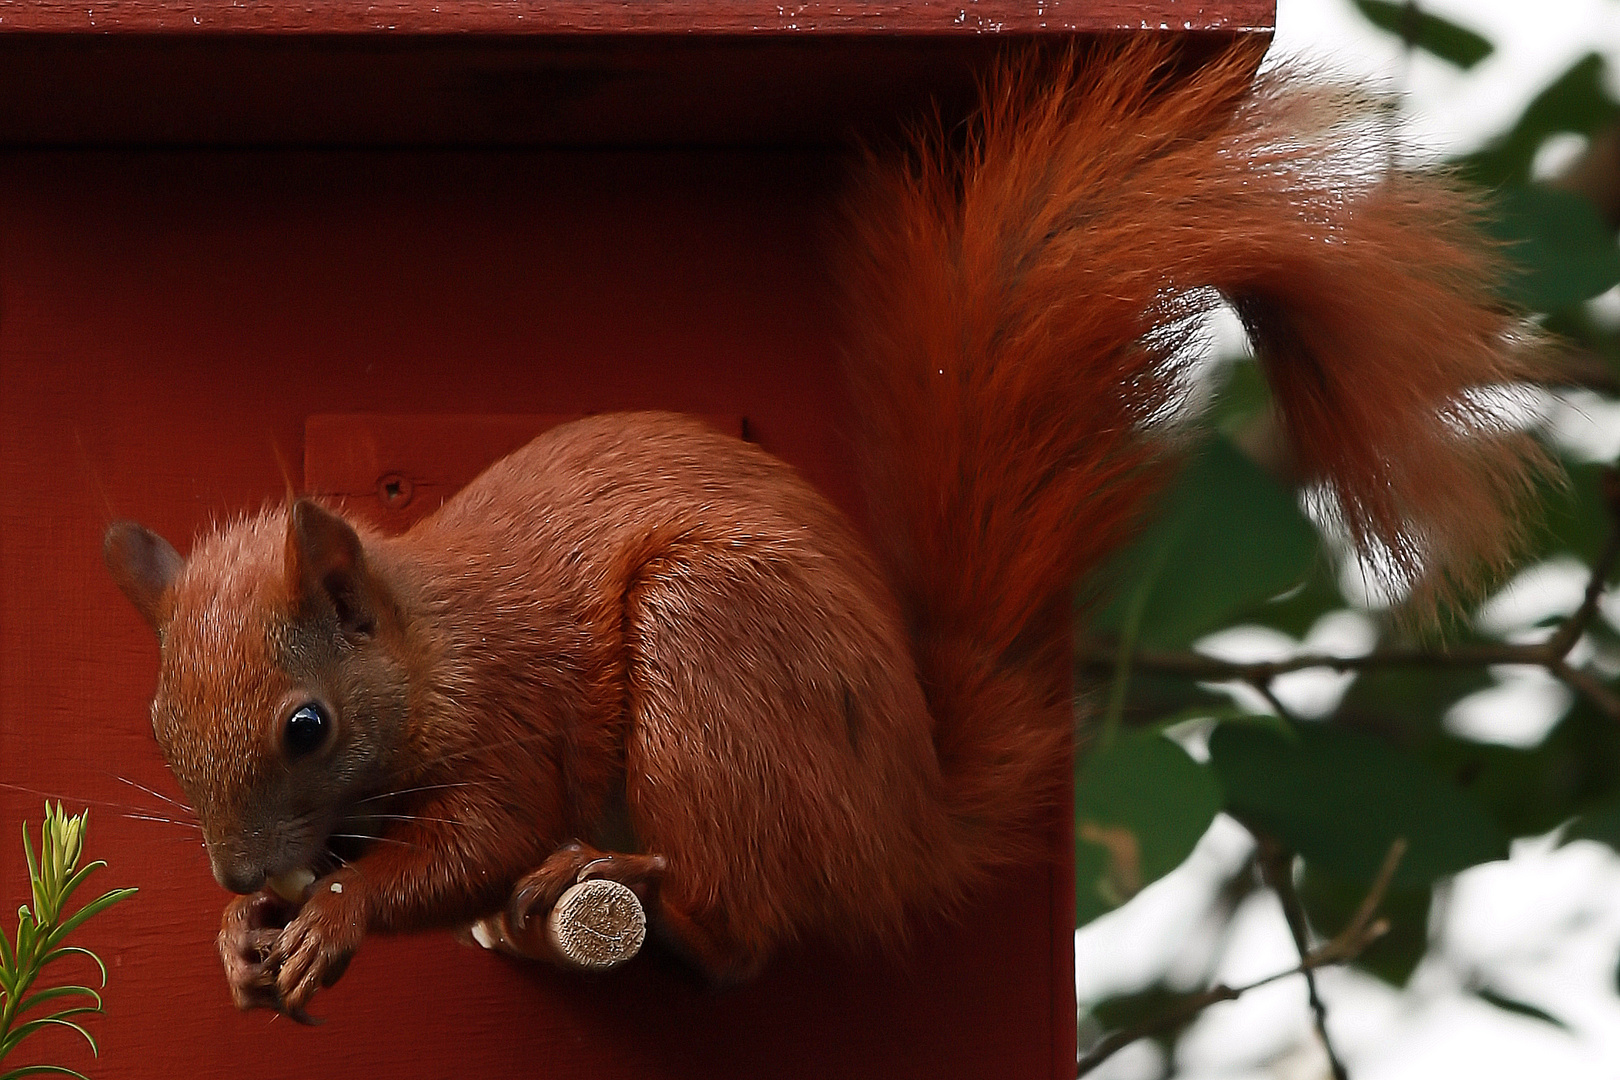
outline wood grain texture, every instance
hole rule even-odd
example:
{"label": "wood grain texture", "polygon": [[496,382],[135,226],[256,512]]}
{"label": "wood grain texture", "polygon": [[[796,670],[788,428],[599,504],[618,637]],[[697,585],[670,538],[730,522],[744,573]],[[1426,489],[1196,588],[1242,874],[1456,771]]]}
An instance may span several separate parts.
{"label": "wood grain texture", "polygon": [[400,0],[366,3],[269,1],[245,4],[228,0],[107,0],[79,3],[62,0],[0,0],[0,32],[317,35],[499,34],[504,35],[593,34],[624,35],[943,35],[1064,33],[1146,29],[1235,31],[1267,28],[1274,24],[1274,0],[828,0],[776,3],[769,0],[548,0]]}
{"label": "wood grain texture", "polygon": [[1014,872],[953,924],[924,924],[897,955],[850,954],[835,942],[808,942],[739,990],[710,992],[651,946],[623,970],[595,979],[508,961],[435,934],[368,941],[342,983],[315,1003],[330,1022],[316,1031],[230,1008],[212,941],[224,900],[192,829],[123,815],[181,816],[123,780],[176,795],[150,734],[146,710],[156,671],[156,643],[100,567],[99,534],[113,517],[137,517],[185,547],[207,523],[281,498],[302,476],[306,420],[315,413],[566,414],[650,406],[749,419],[759,440],[848,507],[853,504],[828,293],[817,253],[836,169],[819,153],[14,153],[0,154],[0,300],[0,786],[0,911],[14,911],[25,887],[15,823],[38,816],[45,792],[92,808],[89,854],[112,862],[101,882],[140,886],[141,895],[88,925],[83,940],[108,960],[107,1015],[90,1020],[103,1052],[94,1062],[69,1038],[44,1037],[33,1051],[108,1080],[186,1076],[207,1080],[324,1076],[639,1077],[1060,1077],[1073,1070],[1074,1011],[1067,808],[1053,808],[1051,862]]}

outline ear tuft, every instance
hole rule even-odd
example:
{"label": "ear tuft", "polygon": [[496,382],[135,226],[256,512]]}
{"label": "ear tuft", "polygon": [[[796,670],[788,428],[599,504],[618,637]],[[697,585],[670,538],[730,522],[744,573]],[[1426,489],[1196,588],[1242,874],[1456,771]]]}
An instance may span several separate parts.
{"label": "ear tuft", "polygon": [[374,633],[381,589],[366,567],[363,546],[358,535],[345,519],[306,498],[295,501],[288,514],[287,575],[304,604],[333,605],[344,633],[367,638]]}
{"label": "ear tuft", "polygon": [[103,553],[104,561],[116,584],[153,629],[161,629],[164,599],[184,564],[184,560],[166,540],[136,522],[118,521],[109,526],[104,537]]}

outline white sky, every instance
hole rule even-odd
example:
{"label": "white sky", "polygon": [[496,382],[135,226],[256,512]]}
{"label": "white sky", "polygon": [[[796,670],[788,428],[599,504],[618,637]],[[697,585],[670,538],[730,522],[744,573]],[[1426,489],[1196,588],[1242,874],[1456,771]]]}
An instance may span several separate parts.
{"label": "white sky", "polygon": [[1306,58],[1334,70],[1400,88],[1410,96],[1410,133],[1417,143],[1443,150],[1470,149],[1507,126],[1536,91],[1590,50],[1620,57],[1620,0],[1421,0],[1423,8],[1483,34],[1496,45],[1496,52],[1467,73],[1420,53],[1407,65],[1397,40],[1369,26],[1347,0],[1279,0],[1275,53]]}

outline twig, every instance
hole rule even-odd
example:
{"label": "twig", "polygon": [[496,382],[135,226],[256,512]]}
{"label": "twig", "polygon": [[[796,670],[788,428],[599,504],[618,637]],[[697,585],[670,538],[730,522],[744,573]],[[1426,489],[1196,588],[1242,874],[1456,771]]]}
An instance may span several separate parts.
{"label": "twig", "polygon": [[[1227,661],[1192,652],[1138,651],[1131,658],[1132,667],[1151,672],[1180,675],[1201,681],[1241,681],[1257,686],[1289,672],[1322,667],[1345,673],[1398,667],[1461,668],[1506,664],[1542,667],[1611,718],[1620,721],[1620,697],[1594,676],[1572,666],[1549,646],[1560,643],[1551,639],[1540,644],[1491,644],[1432,650],[1404,647],[1384,648],[1359,656],[1348,657],[1323,654],[1305,654],[1278,661]],[[1080,658],[1080,666],[1088,671],[1115,670],[1119,659],[1112,653],[1100,652]]]}
{"label": "twig", "polygon": [[1274,689],[1270,681],[1257,681],[1250,684],[1254,689],[1263,696],[1267,703],[1277,715],[1287,721],[1293,721],[1294,717],[1275,694]]}
{"label": "twig", "polygon": [[1238,987],[1218,984],[1185,999],[1164,1013],[1106,1035],[1081,1057],[1077,1066],[1076,1077],[1087,1075],[1124,1047],[1140,1039],[1177,1028],[1210,1006],[1232,1000],[1261,987],[1294,975],[1301,975],[1323,967],[1351,961],[1390,929],[1387,920],[1372,918],[1387,891],[1406,848],[1405,840],[1396,839],[1392,844],[1376,877],[1351,921],[1337,936],[1303,956],[1299,965]]}
{"label": "twig", "polygon": [[[1259,865],[1263,879],[1278,897],[1297,950],[1302,960],[1309,955],[1309,924],[1302,902],[1293,883],[1294,853],[1286,849],[1272,837],[1261,835]],[[1327,1056],[1334,1080],[1349,1080],[1349,1073],[1335,1050],[1327,1028],[1327,1010],[1319,992],[1314,971],[1307,970],[1303,973],[1306,984],[1308,999],[1317,1033]]]}
{"label": "twig", "polygon": [[[1581,604],[1573,614],[1560,625],[1555,633],[1543,646],[1547,651],[1561,660],[1567,656],[1596,614],[1609,577],[1620,555],[1620,526],[1612,530],[1601,553],[1593,565]],[[1606,479],[1605,487],[1610,486]]]}
{"label": "twig", "polygon": [[1612,719],[1620,720],[1620,696],[1590,672],[1575,668],[1562,658],[1547,665],[1548,671],[1590,702],[1595,707]]}
{"label": "twig", "polygon": [[1592,673],[1568,663],[1568,656],[1595,618],[1610,577],[1620,565],[1620,471],[1607,470],[1602,481],[1612,527],[1604,547],[1592,566],[1580,605],[1547,640],[1534,644],[1493,643],[1447,648],[1390,647],[1351,657],[1316,654],[1299,655],[1280,661],[1227,661],[1188,651],[1139,651],[1127,648],[1082,655],[1077,662],[1084,671],[1113,673],[1117,686],[1129,668],[1188,677],[1200,681],[1241,681],[1256,687],[1281,714],[1269,687],[1279,675],[1318,667],[1347,672],[1406,667],[1450,669],[1503,665],[1540,666],[1611,719],[1620,723],[1620,695]]}

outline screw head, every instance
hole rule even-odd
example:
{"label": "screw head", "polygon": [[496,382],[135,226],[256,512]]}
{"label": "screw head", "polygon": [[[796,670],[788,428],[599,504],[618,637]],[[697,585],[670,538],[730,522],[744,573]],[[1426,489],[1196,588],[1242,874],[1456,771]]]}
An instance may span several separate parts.
{"label": "screw head", "polygon": [[377,483],[377,494],[384,507],[391,510],[401,509],[410,503],[414,494],[414,485],[409,478],[400,473],[390,472],[380,477]]}

